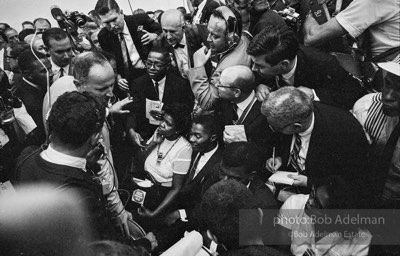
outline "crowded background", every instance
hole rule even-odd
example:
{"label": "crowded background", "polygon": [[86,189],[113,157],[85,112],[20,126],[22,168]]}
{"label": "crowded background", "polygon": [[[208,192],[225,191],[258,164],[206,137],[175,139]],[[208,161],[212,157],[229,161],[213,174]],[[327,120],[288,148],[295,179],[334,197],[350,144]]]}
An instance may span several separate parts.
{"label": "crowded background", "polygon": [[54,5],[47,7],[46,15],[20,20],[6,15],[0,18],[0,255],[310,255],[400,255],[400,32],[400,0],[185,0],[175,7],[170,1],[149,1],[154,8],[144,10],[135,2],[122,3],[116,0],[99,0],[87,11],[77,6],[67,10]]}

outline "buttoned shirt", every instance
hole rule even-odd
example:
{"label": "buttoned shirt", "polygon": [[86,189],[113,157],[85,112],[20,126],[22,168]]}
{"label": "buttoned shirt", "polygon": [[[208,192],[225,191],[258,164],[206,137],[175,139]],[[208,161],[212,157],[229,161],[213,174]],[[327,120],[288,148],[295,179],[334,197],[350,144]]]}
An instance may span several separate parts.
{"label": "buttoned shirt", "polygon": [[[159,101],[162,101],[165,89],[165,86],[166,76],[157,82],[158,84],[158,91]],[[156,82],[156,81],[152,79],[153,85],[154,87]]]}
{"label": "buttoned shirt", "polygon": [[86,172],[86,159],[84,158],[77,157],[68,155],[60,152],[54,149],[50,144],[47,149],[41,152],[40,155],[43,159],[47,161],[55,164],[68,166],[80,169]]}
{"label": "buttoned shirt", "polygon": [[[301,146],[299,154],[299,160],[300,162],[298,163],[301,169],[304,170],[305,168],[306,156],[307,156],[310,140],[314,125],[314,121],[315,117],[314,113],[312,113],[312,120],[310,126],[306,131],[299,133],[299,134],[301,141]],[[293,137],[290,150],[291,152],[293,148],[295,143],[296,138],[296,134],[294,134]]]}
{"label": "buttoned shirt", "polygon": [[[54,75],[53,76],[53,83],[60,78],[61,72],[61,67],[54,63],[51,57],[50,56],[51,68]],[[63,71],[63,76],[67,76],[68,75],[69,67],[71,65],[66,65],[68,66],[62,67]]]}

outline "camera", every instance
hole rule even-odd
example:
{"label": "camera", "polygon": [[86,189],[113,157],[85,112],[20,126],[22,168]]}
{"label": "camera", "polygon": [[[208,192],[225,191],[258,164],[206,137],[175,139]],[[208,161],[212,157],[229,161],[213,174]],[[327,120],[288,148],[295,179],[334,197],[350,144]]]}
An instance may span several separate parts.
{"label": "camera", "polygon": [[77,31],[78,27],[81,27],[85,25],[87,21],[91,21],[90,17],[89,17],[84,14],[77,11],[67,12],[68,11],[63,12],[58,6],[52,6],[51,9],[51,13],[53,17],[58,23],[60,28],[65,29],[69,32],[73,32]]}
{"label": "camera", "polygon": [[278,11],[278,13],[285,21],[289,28],[296,32],[299,32],[301,27],[300,15],[296,12],[294,8],[290,7],[288,7],[281,11]]}
{"label": "camera", "polygon": [[72,22],[75,26],[80,27],[84,26],[88,20],[87,21],[87,16],[83,14],[78,12],[79,11],[72,11],[74,12],[68,13],[65,15],[66,19]]}

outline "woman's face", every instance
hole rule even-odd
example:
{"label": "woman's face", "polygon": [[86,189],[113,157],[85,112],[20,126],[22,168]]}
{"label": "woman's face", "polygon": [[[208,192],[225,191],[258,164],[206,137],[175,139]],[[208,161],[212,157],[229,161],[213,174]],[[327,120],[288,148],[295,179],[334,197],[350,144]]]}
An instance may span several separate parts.
{"label": "woman's face", "polygon": [[179,133],[175,125],[174,119],[168,114],[164,114],[163,117],[163,119],[159,126],[159,132],[166,138],[170,137]]}

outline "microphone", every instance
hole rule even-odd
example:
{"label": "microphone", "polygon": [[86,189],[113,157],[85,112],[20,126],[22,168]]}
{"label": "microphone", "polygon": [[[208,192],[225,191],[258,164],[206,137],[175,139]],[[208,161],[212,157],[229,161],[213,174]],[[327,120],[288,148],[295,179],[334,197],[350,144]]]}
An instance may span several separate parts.
{"label": "microphone", "polygon": [[58,21],[59,22],[64,20],[64,14],[63,14],[61,9],[56,5],[53,5],[49,8],[51,9],[51,13],[54,19]]}

